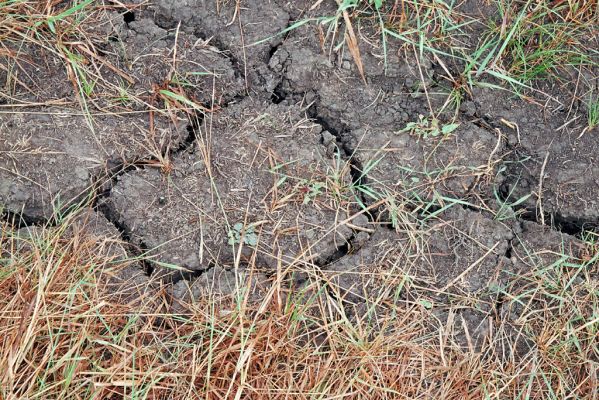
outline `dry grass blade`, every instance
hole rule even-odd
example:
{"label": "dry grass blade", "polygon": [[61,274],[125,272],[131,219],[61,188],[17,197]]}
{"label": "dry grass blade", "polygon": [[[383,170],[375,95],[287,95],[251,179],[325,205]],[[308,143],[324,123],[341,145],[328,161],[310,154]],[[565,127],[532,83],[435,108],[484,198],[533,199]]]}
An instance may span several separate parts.
{"label": "dry grass blade", "polygon": [[[365,84],[367,83],[366,78],[364,73],[364,69],[361,57],[360,52],[358,41],[354,31],[352,23],[347,10],[343,9],[342,12],[346,27],[345,37],[348,48],[352,56],[357,67],[361,77]],[[336,0],[339,6],[342,4],[341,0]]]}

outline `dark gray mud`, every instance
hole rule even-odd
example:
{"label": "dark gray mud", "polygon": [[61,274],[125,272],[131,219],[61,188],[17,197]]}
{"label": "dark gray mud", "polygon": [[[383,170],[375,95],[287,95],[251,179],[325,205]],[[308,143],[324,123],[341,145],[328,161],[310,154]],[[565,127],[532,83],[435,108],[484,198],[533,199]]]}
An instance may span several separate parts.
{"label": "dark gray mud", "polygon": [[46,107],[33,110],[14,109],[10,110],[5,109],[0,116],[0,151],[2,155],[0,162],[0,202],[7,211],[24,215],[27,219],[40,221],[51,217],[54,213],[63,211],[93,196],[92,189],[96,179],[106,170],[126,162],[162,154],[168,146],[179,145],[187,136],[187,122],[181,118],[157,120],[150,126],[150,120],[146,115],[104,116],[85,115],[77,108]]}
{"label": "dark gray mud", "polygon": [[[90,98],[90,113],[82,113],[77,103],[77,87],[70,86],[62,61],[33,47],[18,47],[20,63],[0,58],[0,200],[2,212],[32,224],[51,223],[56,211],[66,213],[80,203],[91,204],[92,225],[105,227],[99,236],[124,238],[128,245],[118,249],[119,257],[144,255],[149,260],[117,274],[116,281],[171,283],[172,310],[183,311],[186,304],[214,295],[230,295],[243,286],[258,299],[274,271],[314,271],[355,315],[364,314],[373,300],[417,302],[431,309],[431,324],[461,320],[452,336],[460,345],[481,347],[491,329],[517,333],[522,309],[506,293],[526,289],[527,277],[541,266],[569,263],[597,276],[593,251],[584,233],[599,226],[599,174],[596,132],[579,133],[584,116],[564,107],[567,97],[551,109],[518,99],[501,90],[476,90],[462,105],[454,122],[438,111],[448,97],[438,78],[439,62],[390,39],[384,50],[375,24],[363,22],[357,27],[365,80],[346,46],[334,47],[323,24],[311,23],[281,34],[297,20],[333,15],[337,7],[330,1],[311,11],[312,2],[252,0],[237,8],[235,2],[157,0],[150,6],[108,15],[94,32],[103,56],[120,74],[103,65],[103,94]],[[488,12],[467,2],[462,12]],[[434,130],[452,125],[443,135]]]}

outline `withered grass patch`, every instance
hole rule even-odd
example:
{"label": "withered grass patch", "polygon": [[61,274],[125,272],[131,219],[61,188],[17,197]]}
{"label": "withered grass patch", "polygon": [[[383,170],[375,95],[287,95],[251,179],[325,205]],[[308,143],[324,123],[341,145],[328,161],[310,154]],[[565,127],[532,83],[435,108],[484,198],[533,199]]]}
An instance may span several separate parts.
{"label": "withered grass patch", "polygon": [[[2,272],[0,276],[1,398],[315,398],[592,398],[597,384],[597,316],[597,288],[586,272],[579,271],[574,281],[575,268],[560,266],[550,283],[541,268],[522,278],[530,283],[509,294],[510,302],[522,311],[515,324],[508,324],[508,316],[496,315],[495,329],[480,352],[457,345],[451,333],[463,323],[458,317],[443,324],[435,320],[426,305],[402,299],[392,303],[382,298],[372,300],[371,313],[355,318],[346,305],[316,279],[300,291],[288,291],[282,277],[274,276],[267,294],[258,303],[243,297],[211,299],[191,305],[189,314],[175,315],[164,311],[169,300],[165,290],[158,291],[160,299],[140,298],[126,304],[116,302],[117,294],[104,289],[103,271],[125,267],[99,255],[108,238],[101,240],[75,235],[65,236],[63,228],[36,229],[28,238],[18,238],[5,223],[2,228]],[[522,337],[536,342],[535,350],[514,351]],[[506,328],[519,326],[520,337]]]}

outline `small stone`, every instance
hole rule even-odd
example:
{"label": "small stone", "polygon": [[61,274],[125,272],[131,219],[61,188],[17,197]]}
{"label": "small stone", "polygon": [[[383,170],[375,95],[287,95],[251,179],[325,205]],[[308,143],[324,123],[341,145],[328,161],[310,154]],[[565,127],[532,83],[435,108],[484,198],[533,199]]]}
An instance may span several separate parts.
{"label": "small stone", "polygon": [[322,135],[323,143],[326,146],[336,141],[336,137],[328,131],[326,130],[325,130],[320,134]]}
{"label": "small stone", "polygon": [[75,169],[75,173],[77,177],[81,180],[85,181],[89,179],[89,174],[87,169],[83,167],[76,167]]}

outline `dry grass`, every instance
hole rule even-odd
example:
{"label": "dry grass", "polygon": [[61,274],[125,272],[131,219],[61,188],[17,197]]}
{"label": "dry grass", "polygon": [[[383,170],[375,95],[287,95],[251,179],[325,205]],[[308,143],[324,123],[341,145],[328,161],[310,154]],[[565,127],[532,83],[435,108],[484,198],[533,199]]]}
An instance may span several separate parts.
{"label": "dry grass", "polygon": [[[120,62],[113,49],[107,48],[108,36],[117,31],[116,27],[122,22],[124,13],[136,11],[147,3],[129,4],[117,1],[94,1],[66,2],[58,0],[40,1],[17,0],[0,2],[0,69],[6,76],[6,82],[2,82],[4,89],[0,96],[0,104],[5,101],[13,106],[73,105],[74,101],[92,119],[92,113],[112,114],[125,114],[133,112],[148,112],[170,116],[174,113],[183,112],[190,114],[210,111],[187,97],[185,91],[170,73],[163,81],[141,93],[133,93],[132,87],[138,82],[140,76],[132,76]],[[171,67],[174,74],[177,62],[175,42]],[[13,97],[17,91],[28,96]],[[70,86],[72,90],[64,91],[64,85]]]}
{"label": "dry grass", "polygon": [[[35,76],[27,76],[35,65],[41,62],[50,65],[59,60],[68,80],[73,87],[83,105],[92,92],[98,92],[102,84],[110,85],[101,75],[100,69],[106,67],[131,81],[124,72],[117,69],[101,56],[93,41],[89,27],[98,27],[105,9],[101,7],[89,7],[90,2],[86,1],[65,6],[59,1],[9,1],[1,3],[0,24],[0,55],[6,56],[9,61],[2,66],[7,75],[6,88],[22,87],[32,94],[44,89],[29,85],[19,77],[22,77],[34,82]],[[24,50],[29,47],[37,48],[40,59],[31,59]]]}
{"label": "dry grass", "polygon": [[[591,88],[596,86],[596,69],[599,64],[598,35],[599,2],[595,1],[557,0],[527,1],[523,0],[466,2],[451,2],[420,0],[392,0],[372,1],[360,0],[352,3],[352,19],[370,19],[380,26],[379,31],[383,49],[386,54],[387,42],[395,40],[404,45],[409,53],[417,51],[419,55],[431,59],[443,69],[442,79],[447,81],[444,86],[452,89],[448,98],[459,103],[472,95],[472,87],[498,85],[525,97],[540,98],[542,103],[554,95],[547,87],[556,84],[564,95],[591,105],[593,100]],[[591,76],[588,82],[580,82],[580,76]],[[379,3],[381,7],[377,9],[374,5]],[[346,42],[351,50],[351,41]]]}
{"label": "dry grass", "polygon": [[[457,316],[441,324],[423,303],[405,300],[390,301],[380,296],[369,304],[373,312],[357,319],[350,308],[316,280],[299,291],[288,291],[282,276],[273,276],[268,293],[257,303],[242,296],[218,300],[210,299],[193,305],[187,316],[168,313],[166,288],[152,288],[152,296],[126,304],[116,302],[117,294],[105,289],[106,271],[125,267],[104,256],[102,249],[115,238],[96,238],[67,234],[65,226],[35,231],[31,239],[17,240],[6,223],[2,227],[2,268],[0,276],[0,372],[0,398],[71,398],[75,399],[162,398],[357,398],[380,399],[388,398],[457,399],[472,398],[597,399],[597,321],[598,289],[588,270],[576,269],[573,259],[550,274],[540,265],[509,292],[510,304],[522,311],[514,325],[507,316],[496,315],[491,334],[480,351],[457,345],[454,334],[463,324]],[[531,351],[521,346],[523,337],[536,344]],[[514,334],[514,326],[524,337]]]}

